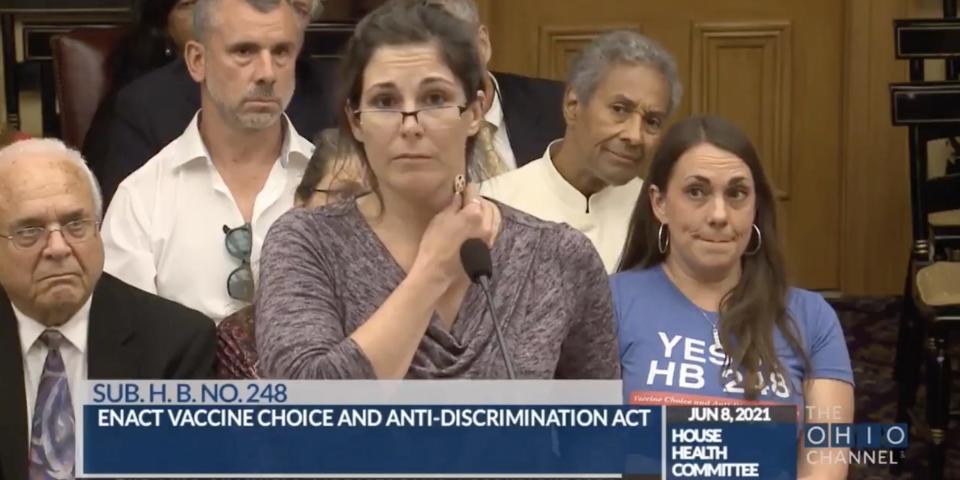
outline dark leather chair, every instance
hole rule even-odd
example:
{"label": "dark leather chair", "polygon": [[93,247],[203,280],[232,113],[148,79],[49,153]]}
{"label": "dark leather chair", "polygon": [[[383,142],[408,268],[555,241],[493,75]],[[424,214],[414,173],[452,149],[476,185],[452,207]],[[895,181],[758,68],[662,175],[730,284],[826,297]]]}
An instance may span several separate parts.
{"label": "dark leather chair", "polygon": [[77,29],[65,34],[51,37],[56,94],[58,100],[62,141],[75,148],[82,149],[85,136],[100,102],[112,89],[110,68],[108,60],[112,52],[128,29],[120,27]]}

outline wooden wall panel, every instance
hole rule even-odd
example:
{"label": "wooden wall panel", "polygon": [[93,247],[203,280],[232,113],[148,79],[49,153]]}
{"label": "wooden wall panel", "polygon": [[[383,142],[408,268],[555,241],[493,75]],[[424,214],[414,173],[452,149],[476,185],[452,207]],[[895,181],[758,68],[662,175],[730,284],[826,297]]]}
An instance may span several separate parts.
{"label": "wooden wall panel", "polygon": [[563,80],[574,57],[580,50],[594,38],[606,32],[623,29],[641,30],[638,24],[607,24],[598,26],[579,25],[575,26],[561,25],[551,25],[541,26],[538,53],[539,62],[537,72],[538,77]]}
{"label": "wooden wall panel", "polygon": [[748,134],[754,143],[774,186],[778,200],[788,200],[790,188],[791,153],[790,138],[792,112],[790,102],[792,69],[791,56],[791,31],[789,21],[779,22],[724,23],[696,23],[692,30],[691,75],[689,86],[691,113],[715,113],[732,120]]}
{"label": "wooden wall panel", "polygon": [[896,128],[891,125],[888,86],[889,82],[906,81],[908,77],[908,63],[894,59],[892,19],[909,17],[906,0],[846,0],[845,53],[844,58],[845,74],[843,95],[844,113],[842,195],[841,278],[843,292],[853,294],[902,294],[910,243],[909,164],[906,128]]}

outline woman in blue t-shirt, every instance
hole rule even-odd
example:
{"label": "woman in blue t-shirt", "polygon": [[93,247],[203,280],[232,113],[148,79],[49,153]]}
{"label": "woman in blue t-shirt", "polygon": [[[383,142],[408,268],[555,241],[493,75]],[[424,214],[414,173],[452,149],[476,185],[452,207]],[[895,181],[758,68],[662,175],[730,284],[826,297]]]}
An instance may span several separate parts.
{"label": "woman in blue t-shirt", "polygon": [[[821,423],[850,423],[853,419],[853,375],[844,339],[836,314],[820,295],[788,286],[776,228],[774,196],[755,150],[745,135],[732,123],[714,116],[696,116],[678,123],[664,135],[635,208],[619,271],[611,280],[618,330],[626,401],[637,404],[725,404],[747,402],[795,404],[810,421]],[[816,466],[800,461],[800,475],[816,473],[843,477],[846,466]]]}

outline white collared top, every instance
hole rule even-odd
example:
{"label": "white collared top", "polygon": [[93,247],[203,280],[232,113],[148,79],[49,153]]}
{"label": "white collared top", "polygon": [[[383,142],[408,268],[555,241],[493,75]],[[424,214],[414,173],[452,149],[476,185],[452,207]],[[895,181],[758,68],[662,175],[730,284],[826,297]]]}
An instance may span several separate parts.
{"label": "white collared top", "polygon": [[11,303],[17,323],[22,352],[27,414],[28,446],[32,429],[32,420],[41,377],[48,352],[47,346],[39,340],[42,333],[49,328],[60,332],[66,340],[59,348],[63,360],[70,393],[75,405],[81,381],[87,378],[87,363],[86,359],[89,318],[92,298],[92,294],[76,313],[63,324],[57,327],[47,327],[38,321],[27,316]]}
{"label": "white collared top", "polygon": [[501,103],[502,99],[498,83],[494,75],[488,74],[493,84],[493,98],[491,106],[484,116],[484,120],[495,126],[496,130],[493,139],[494,150],[508,170],[513,170],[517,168],[517,162],[511,146],[505,121]]}
{"label": "white collared top", "polygon": [[[202,312],[217,323],[246,304],[229,296],[227,292],[227,278],[241,263],[226,251],[224,227],[235,228],[243,225],[244,219],[229,190],[212,161],[199,133],[199,111],[183,134],[168,145],[120,184],[104,218],[102,232],[105,248],[105,271],[132,285]],[[282,150],[255,202],[251,225],[253,237],[251,264],[256,280],[262,242],[273,222],[292,207],[294,195],[314,146],[297,132],[284,114],[284,137]]]}
{"label": "white collared top", "polygon": [[557,171],[551,157],[551,147],[559,147],[560,140],[554,140],[547,148],[543,156],[518,169],[490,179],[480,185],[481,194],[545,220],[566,223],[585,234],[597,249],[608,273],[612,273],[617,267],[625,242],[631,216],[642,186],[642,180],[637,178],[621,186],[609,186],[587,198]]}

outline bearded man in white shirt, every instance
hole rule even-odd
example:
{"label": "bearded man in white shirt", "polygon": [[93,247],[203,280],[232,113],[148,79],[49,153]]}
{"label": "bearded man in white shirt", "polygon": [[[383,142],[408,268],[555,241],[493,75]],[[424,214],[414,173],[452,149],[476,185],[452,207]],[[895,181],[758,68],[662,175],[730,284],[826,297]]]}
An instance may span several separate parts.
{"label": "bearded man in white shirt", "polygon": [[184,58],[191,75],[201,88],[201,108],[183,134],[121,183],[104,219],[103,232],[106,249],[105,271],[140,288],[201,311],[216,322],[252,302],[261,243],[271,224],[292,206],[292,198],[314,146],[298,134],[284,112],[294,92],[295,62],[303,41],[303,19],[286,0],[201,0],[194,8],[195,41],[187,43]]}
{"label": "bearded man in white shirt", "polygon": [[542,157],[519,169],[488,180],[481,185],[481,194],[546,220],[566,223],[586,234],[597,249],[608,272],[616,269],[626,238],[628,223],[642,186],[641,175],[648,159],[657,147],[668,117],[680,104],[682,91],[674,58],[658,44],[636,32],[622,30],[601,35],[586,46],[573,63],[569,72],[563,107],[566,129],[564,137],[551,143]]}

